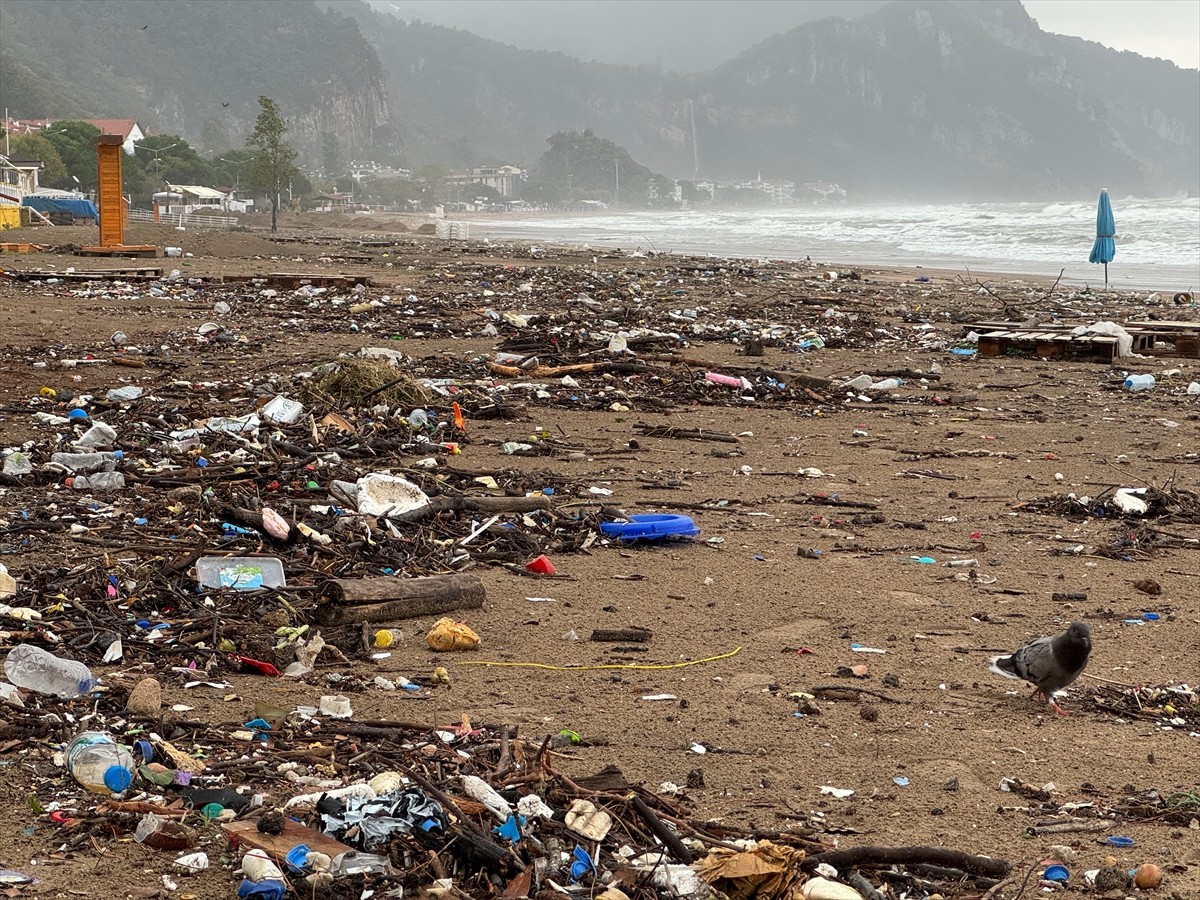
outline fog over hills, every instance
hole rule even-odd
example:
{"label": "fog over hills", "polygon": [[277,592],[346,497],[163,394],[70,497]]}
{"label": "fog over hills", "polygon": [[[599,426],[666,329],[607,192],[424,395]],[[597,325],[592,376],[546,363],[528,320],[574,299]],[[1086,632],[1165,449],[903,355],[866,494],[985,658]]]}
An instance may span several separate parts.
{"label": "fog over hills", "polygon": [[[657,48],[661,66],[588,62],[562,51],[524,49],[463,30],[397,16],[423,0],[365,3],[358,0],[144,3],[137,0],[5,0],[0,6],[0,91],[14,116],[95,115],[135,117],[148,129],[199,138],[223,130],[234,144],[250,129],[259,93],[274,96],[292,123],[294,141],[308,160],[317,158],[322,134],[335,134],[345,154],[415,167],[432,163],[448,167],[535,162],[555,132],[589,129],[625,148],[639,162],[671,177],[732,179],[754,177],[836,182],[860,199],[1061,196],[1119,182],[1128,193],[1161,194],[1200,190],[1200,72],[1040,30],[1017,0],[918,0],[837,2],[841,15],[789,25],[796,4],[768,4],[737,22],[724,15],[752,4],[636,4],[623,50],[634,60]],[[558,44],[581,56],[596,52],[585,23]],[[513,5],[475,1],[437,6],[495,16]],[[527,30],[522,40],[554,43]]]}

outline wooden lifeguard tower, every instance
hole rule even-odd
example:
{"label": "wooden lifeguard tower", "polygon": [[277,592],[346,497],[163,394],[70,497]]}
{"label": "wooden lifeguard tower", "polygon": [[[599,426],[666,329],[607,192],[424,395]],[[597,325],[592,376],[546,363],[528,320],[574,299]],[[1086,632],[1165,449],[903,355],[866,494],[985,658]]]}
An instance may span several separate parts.
{"label": "wooden lifeguard tower", "polygon": [[101,135],[97,141],[98,173],[99,246],[84,246],[78,251],[78,255],[91,256],[154,258],[158,256],[159,248],[153,245],[124,245],[124,232],[128,218],[128,212],[123,193],[122,167],[123,139],[120,135]]}

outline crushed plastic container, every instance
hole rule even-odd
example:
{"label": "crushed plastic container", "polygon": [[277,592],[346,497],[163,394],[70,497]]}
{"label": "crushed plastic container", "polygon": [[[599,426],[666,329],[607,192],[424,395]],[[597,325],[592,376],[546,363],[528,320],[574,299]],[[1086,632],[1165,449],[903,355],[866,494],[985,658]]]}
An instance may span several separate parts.
{"label": "crushed plastic container", "polygon": [[357,498],[358,512],[364,515],[377,516],[396,515],[422,508],[429,503],[429,497],[416,485],[401,477],[382,473],[371,473],[359,479],[357,483]]}
{"label": "crushed plastic container", "polygon": [[280,395],[275,397],[262,408],[262,418],[277,424],[288,425],[295,423],[304,411],[303,403]]}
{"label": "crushed plastic container", "polygon": [[600,530],[603,535],[625,541],[648,540],[648,541],[694,537],[700,533],[700,529],[690,517],[670,514],[640,514],[630,516],[628,522],[610,522],[600,524]]}
{"label": "crushed plastic container", "polygon": [[200,557],[196,563],[196,578],[202,587],[216,589],[225,588],[240,590],[281,587],[286,584],[281,560],[273,557]]}

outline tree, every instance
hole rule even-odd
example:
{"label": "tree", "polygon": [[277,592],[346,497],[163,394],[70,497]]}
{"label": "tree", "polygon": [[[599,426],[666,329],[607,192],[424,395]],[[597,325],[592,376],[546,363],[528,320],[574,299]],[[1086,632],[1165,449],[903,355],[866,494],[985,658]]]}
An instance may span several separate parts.
{"label": "tree", "polygon": [[38,175],[39,185],[58,188],[74,187],[74,183],[70,178],[62,160],[53,143],[41,134],[29,134],[10,138],[10,158],[22,160],[38,160],[44,165]]}
{"label": "tree", "polygon": [[[91,190],[95,188],[98,180],[96,143],[101,131],[93,125],[82,121],[57,121],[44,133],[48,140],[54,145],[66,168],[67,175],[78,177],[78,187],[84,190]],[[72,188],[77,186],[73,178],[67,177],[70,184],[64,186]]]}
{"label": "tree", "polygon": [[294,163],[297,153],[286,140],[287,125],[276,102],[269,97],[259,96],[260,111],[254,129],[247,142],[255,152],[251,173],[252,180],[267,193],[271,200],[271,231],[277,231],[277,214],[282,189],[291,177],[298,171]]}
{"label": "tree", "polygon": [[329,132],[323,132],[321,136],[322,168],[322,175],[328,179],[335,179],[344,174],[340,145],[336,136]]}

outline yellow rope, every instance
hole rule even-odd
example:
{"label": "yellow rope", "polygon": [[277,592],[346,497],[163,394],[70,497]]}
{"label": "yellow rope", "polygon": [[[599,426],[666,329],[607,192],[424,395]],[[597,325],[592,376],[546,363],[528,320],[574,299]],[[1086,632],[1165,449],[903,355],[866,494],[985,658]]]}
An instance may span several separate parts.
{"label": "yellow rope", "polygon": [[528,662],[462,661],[460,665],[478,665],[492,667],[510,667],[531,668],[558,671],[631,670],[659,670],[676,669],[729,658],[739,653],[742,649],[740,646],[726,653],[695,660],[669,664],[610,664],[586,666],[559,666],[548,664]]}

